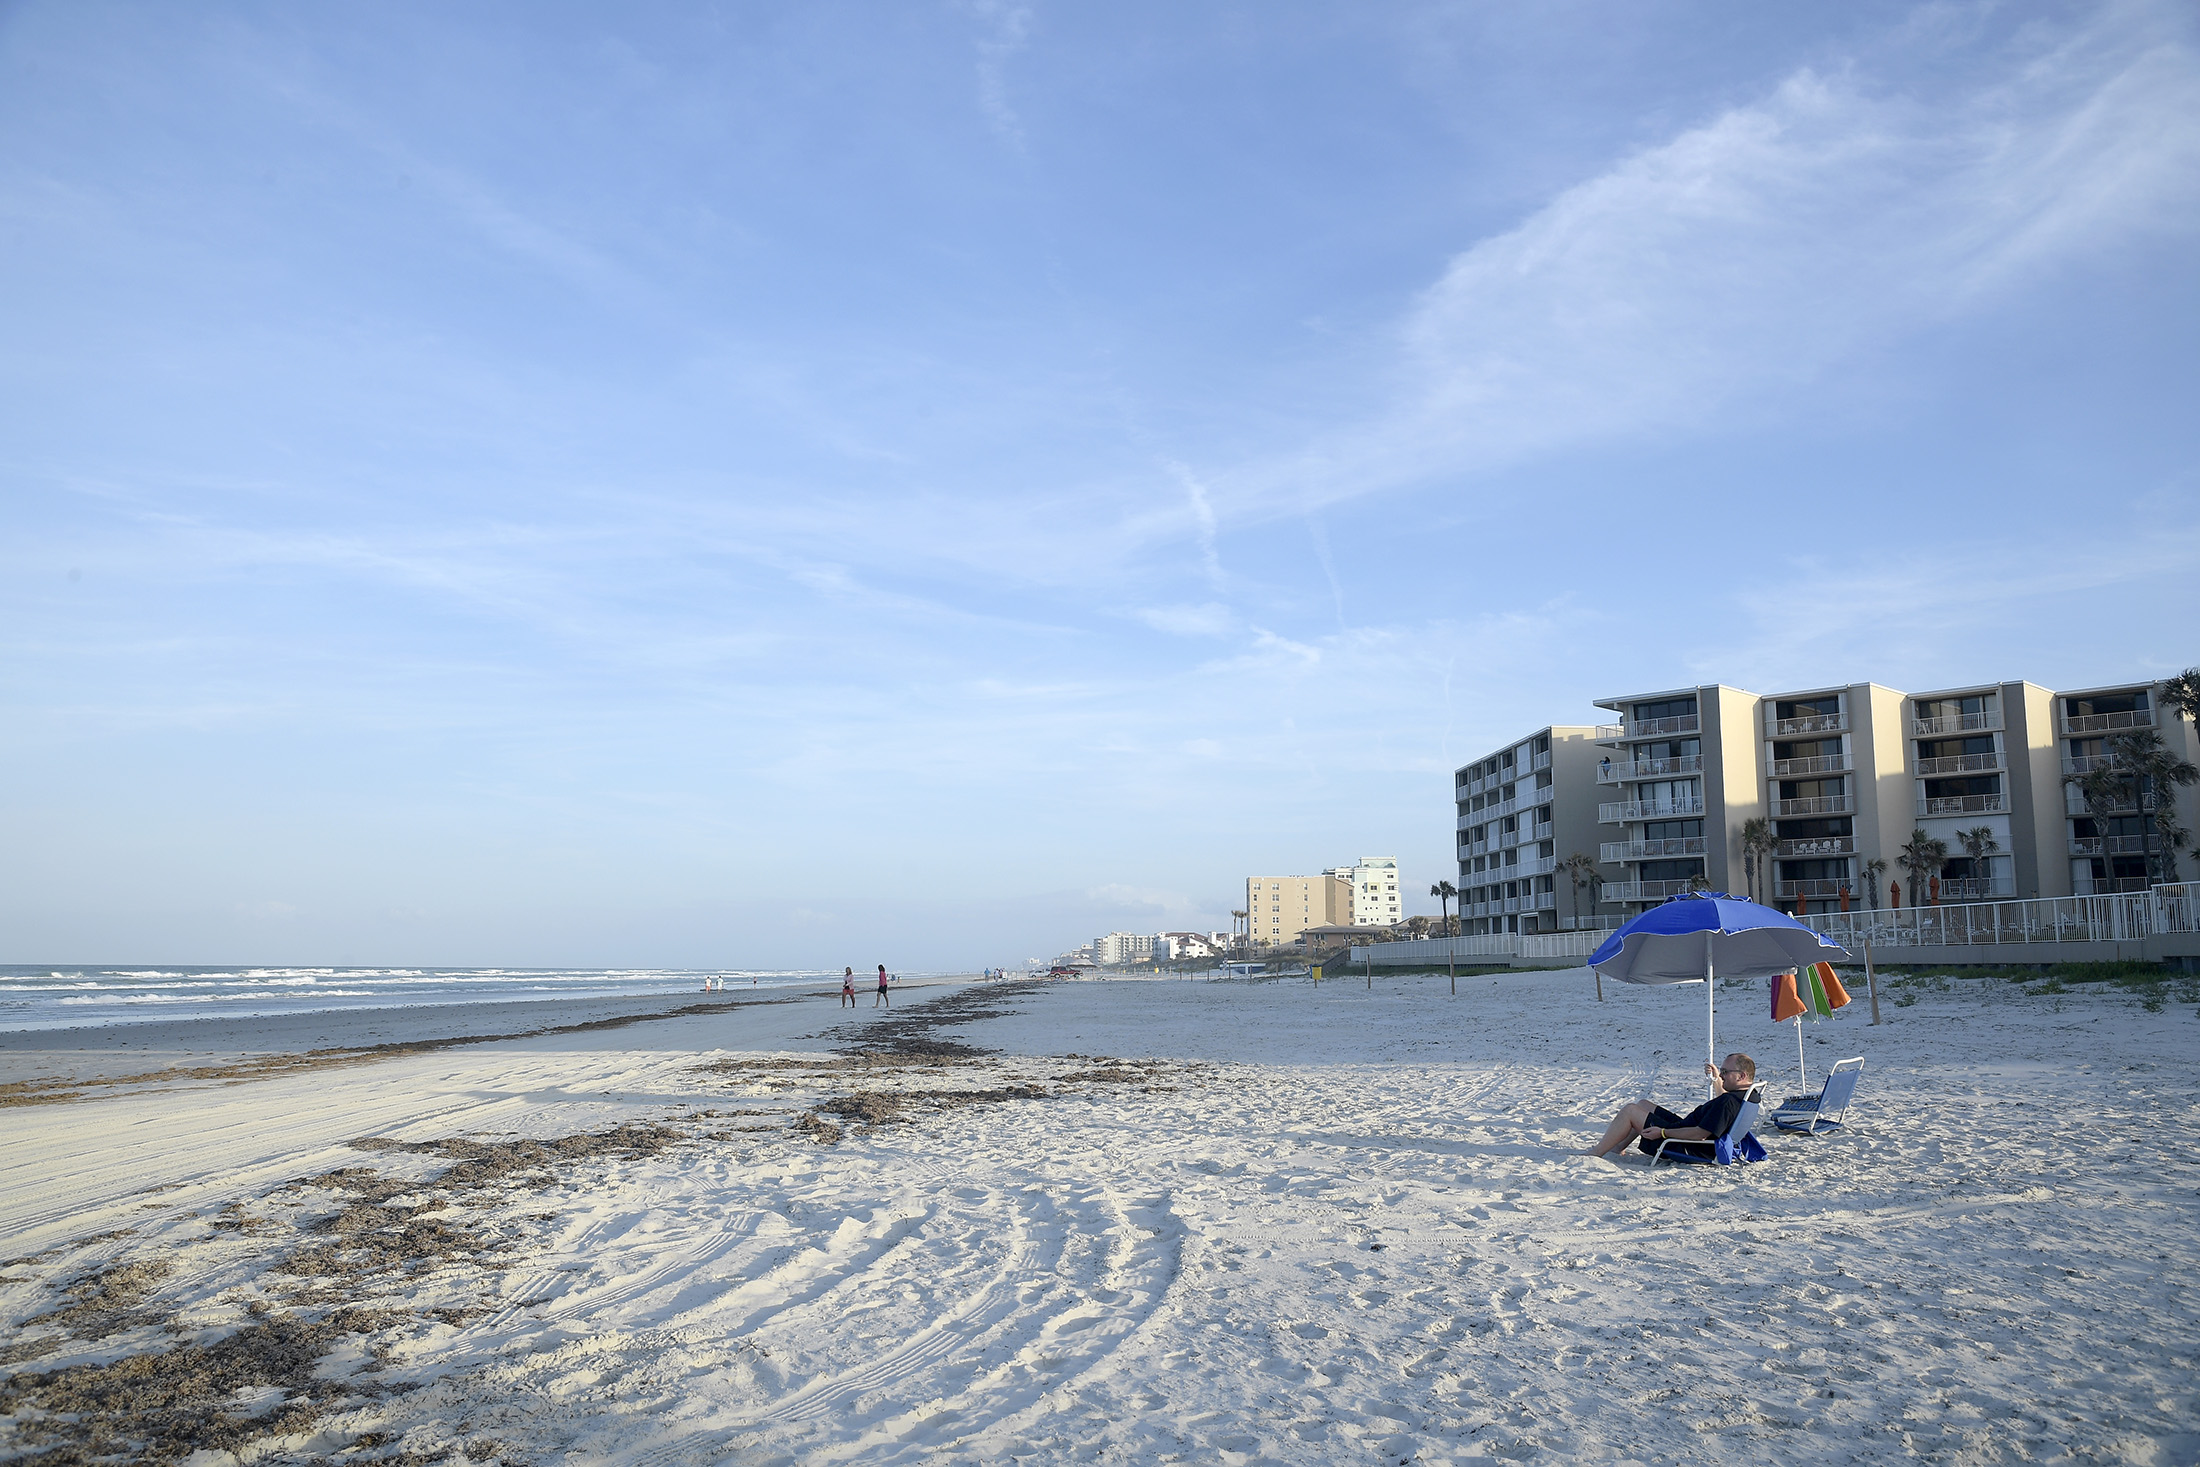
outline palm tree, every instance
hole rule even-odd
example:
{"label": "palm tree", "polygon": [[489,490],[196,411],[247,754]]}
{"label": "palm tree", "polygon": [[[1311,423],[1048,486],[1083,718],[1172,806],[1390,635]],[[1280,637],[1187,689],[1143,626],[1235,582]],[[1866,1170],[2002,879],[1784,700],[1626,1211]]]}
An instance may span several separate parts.
{"label": "palm tree", "polygon": [[1875,857],[1863,864],[1861,868],[1863,875],[1868,907],[1874,910],[1878,908],[1878,883],[1888,868],[1887,862],[1883,859]]}
{"label": "palm tree", "polygon": [[1442,916],[1443,930],[1446,935],[1451,934],[1451,921],[1448,908],[1449,901],[1458,894],[1456,887],[1447,880],[1432,885],[1429,890],[1431,894],[1439,897]]}
{"label": "palm tree", "polygon": [[1584,853],[1576,851],[1564,859],[1559,868],[1570,877],[1570,903],[1577,931],[1579,926],[1580,894],[1583,888],[1590,886],[1596,879],[1596,861]]}
{"label": "palm tree", "polygon": [[[1233,937],[1237,936],[1237,925],[1245,922],[1249,915],[1248,911],[1233,909],[1231,913],[1233,920]],[[1249,927],[1245,933],[1244,950],[1249,950],[1251,945]]]}
{"label": "palm tree", "polygon": [[1761,816],[1744,821],[1740,831],[1740,843],[1743,851],[1745,878],[1750,900],[1761,900],[1759,879],[1760,870],[1769,875],[1770,867],[1766,858],[1777,847],[1769,819]]}
{"label": "palm tree", "polygon": [[[2088,809],[2106,832],[2116,811],[2129,810],[2154,827],[2157,838],[2144,842],[2151,859],[2159,852],[2159,867],[2150,859],[2146,881],[2176,880],[2176,850],[2190,839],[2176,817],[2173,789],[2200,782],[2200,768],[2176,756],[2156,729],[2141,729],[2114,735],[2107,740],[2107,756],[2099,767],[2065,781],[2077,787]],[[2151,817],[2145,806],[2149,801],[2153,806]]]}
{"label": "palm tree", "polygon": [[1895,862],[1907,875],[1911,907],[1918,906],[1925,883],[1945,865],[1949,857],[1947,842],[1931,836],[1923,827],[1916,827],[1908,844],[1901,848]]}
{"label": "palm tree", "polygon": [[[1982,882],[1988,880],[1988,862],[1992,854],[2000,850],[1993,827],[1982,825],[1958,833],[1958,839],[1971,863],[1973,879]],[[1986,888],[1981,887],[1979,895],[1987,894]]]}
{"label": "palm tree", "polygon": [[2160,684],[2159,699],[2161,704],[2200,727],[2200,666],[2195,666]]}

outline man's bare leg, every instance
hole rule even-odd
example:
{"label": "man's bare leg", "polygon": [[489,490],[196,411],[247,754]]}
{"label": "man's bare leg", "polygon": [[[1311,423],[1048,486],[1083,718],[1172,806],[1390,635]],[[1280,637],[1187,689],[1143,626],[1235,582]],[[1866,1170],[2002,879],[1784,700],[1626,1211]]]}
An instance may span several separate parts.
{"label": "man's bare leg", "polygon": [[1604,1156],[1616,1151],[1623,1150],[1640,1135],[1654,1106],[1652,1102],[1645,1100],[1631,1103],[1620,1110],[1598,1143],[1584,1150],[1581,1155]]}

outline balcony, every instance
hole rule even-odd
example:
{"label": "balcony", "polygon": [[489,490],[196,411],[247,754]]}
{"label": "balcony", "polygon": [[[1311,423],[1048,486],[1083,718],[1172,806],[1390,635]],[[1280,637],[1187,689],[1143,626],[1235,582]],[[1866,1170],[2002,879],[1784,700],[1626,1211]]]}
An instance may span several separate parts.
{"label": "balcony", "polygon": [[1552,764],[1552,755],[1548,751],[1535,755],[1532,765],[1532,772],[1538,772],[1550,769]]}
{"label": "balcony", "polygon": [[1840,795],[1807,797],[1771,801],[1771,814],[1775,817],[1791,817],[1816,815],[1848,814],[1854,812],[1854,795],[1845,793]]}
{"label": "balcony", "polygon": [[1628,731],[1624,724],[1598,725],[1595,729],[1595,743],[1606,743],[1618,741],[1624,738]]}
{"label": "balcony", "polygon": [[1671,802],[1641,801],[1607,802],[1599,805],[1599,823],[1611,823],[1703,815],[1704,802],[1698,797]]}
{"label": "balcony", "polygon": [[[2072,837],[2069,841],[2069,854],[2076,856],[2126,855],[2143,855],[2149,847],[2142,836],[2128,836],[2106,837]],[[2154,837],[2150,848],[2154,851],[2162,851],[2163,843],[2159,837]]]}
{"label": "balcony", "polygon": [[1787,719],[1767,719],[1768,737],[1779,738],[1808,734],[1844,732],[1849,731],[1849,721],[1846,713],[1805,715]]}
{"label": "balcony", "polygon": [[1951,734],[1994,731],[2001,730],[2004,726],[2001,712],[1997,709],[1976,713],[1912,719],[1912,732],[1914,737],[1925,738]]}
{"label": "balcony", "polygon": [[1702,759],[1700,754],[1599,764],[1598,779],[1599,784],[1616,783],[1628,780],[1699,774],[1702,770]]}
{"label": "balcony", "polygon": [[2082,776],[2111,765],[2112,756],[2102,754],[2098,755],[2064,756],[2061,762],[2062,772],[2067,776]]}
{"label": "balcony", "polygon": [[2072,735],[2096,734],[2156,727],[2154,710],[2150,708],[2110,713],[2071,716],[2067,714],[2060,715],[2060,722],[2065,733]]}
{"label": "balcony", "polygon": [[1550,804],[1555,798],[1555,784],[1536,789],[1526,795],[1517,797],[1521,805],[1530,807]]}
{"label": "balcony", "polygon": [[1854,837],[1817,837],[1780,840],[1775,844],[1774,853],[1777,858],[1802,858],[1826,856],[1851,855],[1855,853],[1856,843]]}
{"label": "balcony", "polygon": [[2015,893],[2015,884],[2012,877],[1943,879],[1940,883],[1940,899],[1943,903],[1956,902],[1968,902],[2013,897]]}
{"label": "balcony", "polygon": [[1920,816],[1937,816],[1992,813],[2005,813],[2009,808],[2006,793],[1933,797],[1919,799],[1916,812]]}
{"label": "balcony", "polygon": [[1693,837],[1603,843],[1600,847],[1600,861],[1607,864],[1676,857],[1702,856],[1706,854],[1706,839]]}
{"label": "balcony", "polygon": [[1839,898],[1845,888],[1854,894],[1856,887],[1854,880],[1842,878],[1818,878],[1797,880],[1781,880],[1774,883],[1775,895],[1782,898],[1825,899]]}
{"label": "balcony", "polygon": [[1556,856],[1523,859],[1517,867],[1506,867],[1505,874],[1507,879],[1526,878],[1549,874],[1557,869],[1558,862]]}
{"label": "balcony", "polygon": [[1854,768],[1853,756],[1845,754],[1830,756],[1816,756],[1771,761],[1770,777],[1777,778],[1848,772]]}
{"label": "balcony", "polygon": [[2074,883],[2075,895],[2080,896],[2143,893],[2149,891],[2151,883],[2142,877],[2094,878],[2080,877]]}
{"label": "balcony", "polygon": [[1606,882],[1602,884],[1600,900],[1606,902],[1659,902],[1700,888],[1700,883],[1686,880],[1638,881]]}
{"label": "balcony", "polygon": [[2003,754],[1997,753],[1975,754],[1918,759],[1915,773],[1921,776],[1948,775],[1975,772],[1993,772],[2003,768]]}

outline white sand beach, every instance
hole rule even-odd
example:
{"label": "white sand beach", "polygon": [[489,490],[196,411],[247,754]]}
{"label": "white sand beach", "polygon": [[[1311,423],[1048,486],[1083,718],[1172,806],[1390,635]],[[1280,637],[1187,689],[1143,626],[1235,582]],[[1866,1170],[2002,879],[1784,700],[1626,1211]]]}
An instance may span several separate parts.
{"label": "white sand beach", "polygon": [[[2190,989],[2036,991],[1996,980],[1903,980],[1872,1029],[1863,1002],[1804,1030],[1813,1072],[1850,1053],[1870,1060],[1850,1131],[1825,1139],[1767,1137],[1771,1160],[1749,1168],[1652,1168],[1572,1156],[1624,1100],[1700,1098],[1701,990],[1592,989],[1583,971],[1444,981],[943,983],[849,1015],[829,995],[415,1052],[385,1051],[393,1016],[337,1015],[313,1035],[163,1034],[146,1069],[112,1059],[119,1031],[0,1051],[0,1083],[61,1077],[13,1091],[0,1158],[0,1460],[252,1462],[1444,1462],[2192,1462],[2200,1457],[2200,1340],[2191,1281],[2200,1253],[2200,1018]],[[1770,1024],[1759,984],[1720,991],[1720,1045],[1754,1054],[1779,1095],[1793,1088],[1794,1030]],[[101,1087],[59,1083],[156,1071],[182,1055],[205,1074]],[[336,1048],[328,1063],[247,1066],[246,1060]]]}

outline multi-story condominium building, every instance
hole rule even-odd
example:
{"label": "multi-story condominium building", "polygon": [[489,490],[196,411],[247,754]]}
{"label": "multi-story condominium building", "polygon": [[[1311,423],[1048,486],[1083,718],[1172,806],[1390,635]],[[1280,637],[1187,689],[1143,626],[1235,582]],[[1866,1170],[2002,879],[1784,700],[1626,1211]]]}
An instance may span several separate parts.
{"label": "multi-story condominium building", "polygon": [[[2084,775],[2107,763],[2110,742],[2117,734],[2149,729],[2159,732],[2174,754],[2200,763],[2200,734],[2173,711],[2159,709],[2153,684],[2125,684],[2056,695],[2054,712],[2055,762],[2065,779]],[[2072,889],[2080,893],[2143,890],[2147,884],[2146,852],[2151,851],[2160,867],[2162,843],[2158,828],[2150,834],[2142,828],[2142,813],[2131,798],[2120,799],[2113,810],[2098,813],[2088,808],[2076,788],[2066,784],[2062,815],[2067,824],[2067,851]],[[2200,803],[2190,787],[2160,795],[2149,792],[2148,813],[2154,812],[2163,797],[2175,802],[2180,825],[2200,831],[2200,810],[2185,808]]]}
{"label": "multi-story condominium building", "polygon": [[1354,894],[1349,881],[1327,872],[1317,876],[1248,877],[1246,887],[1247,932],[1254,946],[1289,944],[1308,928],[1351,924]]}
{"label": "multi-story condominium building", "polygon": [[1354,867],[1335,868],[1323,874],[1347,881],[1351,888],[1351,924],[1359,926],[1394,926],[1403,919],[1400,897],[1400,880],[1397,860],[1385,857],[1362,857]]}
{"label": "multi-story condominium building", "polygon": [[1113,932],[1093,940],[1091,947],[1094,961],[1103,967],[1150,959],[1154,952],[1156,941],[1155,936]]}
{"label": "multi-story condominium building", "polygon": [[1467,934],[1553,931],[1594,915],[1598,900],[1595,880],[1579,886],[1566,867],[1567,857],[1596,849],[1595,792],[1596,764],[1595,729],[1588,726],[1549,726],[1457,769],[1454,778],[1460,929]]}
{"label": "multi-story condominium building", "polygon": [[[1963,901],[2079,894],[2144,887],[2141,815],[2127,789],[2117,810],[2092,811],[2069,781],[2106,761],[2113,736],[2140,728],[2159,731],[2175,757],[2194,760],[2200,741],[2183,721],[2158,715],[2151,684],[2127,684],[2062,694],[2021,680],[1907,694],[1870,682],[1763,696],[1717,684],[1599,700],[1622,720],[1596,729],[1599,821],[1618,838],[1600,842],[1600,859],[1625,873],[1603,883],[1602,898],[1633,912],[1694,888],[1751,891],[1790,910],[1815,912],[1916,900]],[[1950,853],[1936,872],[1905,873],[1901,854],[1919,831]],[[2187,829],[2200,819],[2200,797],[2190,787],[2167,792]],[[1745,850],[1744,828],[1765,820],[1764,846]]]}

